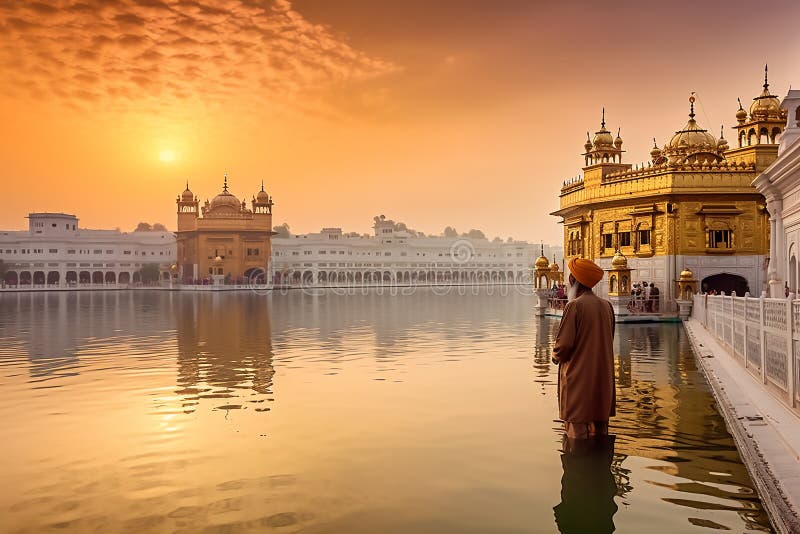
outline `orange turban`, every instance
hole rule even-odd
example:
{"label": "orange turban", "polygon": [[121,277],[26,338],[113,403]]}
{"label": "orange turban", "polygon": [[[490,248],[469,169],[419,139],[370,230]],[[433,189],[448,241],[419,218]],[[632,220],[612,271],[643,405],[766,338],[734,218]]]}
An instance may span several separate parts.
{"label": "orange turban", "polygon": [[604,271],[591,260],[575,257],[574,257],[568,261],[569,270],[576,280],[586,287],[591,288],[595,286],[604,276]]}

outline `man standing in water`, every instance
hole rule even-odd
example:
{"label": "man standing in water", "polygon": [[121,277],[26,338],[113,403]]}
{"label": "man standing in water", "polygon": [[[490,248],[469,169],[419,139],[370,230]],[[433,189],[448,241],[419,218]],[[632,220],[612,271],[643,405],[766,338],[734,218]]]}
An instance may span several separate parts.
{"label": "man standing in water", "polygon": [[610,302],[595,295],[591,290],[603,277],[604,271],[591,260],[573,257],[568,264],[570,274],[569,279],[568,302],[564,310],[553,349],[553,362],[559,365],[558,396],[560,418],[564,421],[567,438],[583,439],[608,433],[608,419],[615,414],[615,389],[613,347],[615,324],[614,312]]}

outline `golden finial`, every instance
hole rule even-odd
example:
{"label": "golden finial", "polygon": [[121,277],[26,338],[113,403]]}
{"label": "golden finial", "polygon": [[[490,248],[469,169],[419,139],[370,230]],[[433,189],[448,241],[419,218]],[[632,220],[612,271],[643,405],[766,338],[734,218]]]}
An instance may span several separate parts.
{"label": "golden finial", "polygon": [[769,84],[768,81],[768,64],[765,64],[765,70],[764,83],[763,87],[765,91],[768,91]]}
{"label": "golden finial", "polygon": [[264,192],[264,182],[262,178],[261,183],[261,191]]}
{"label": "golden finial", "polygon": [[689,115],[691,119],[694,119],[695,115],[694,110],[695,94],[694,90],[690,95],[689,99],[690,105],[690,113]]}
{"label": "golden finial", "polygon": [[227,177],[228,177],[227,172],[224,175],[224,181],[223,192],[226,193],[228,192]]}
{"label": "golden finial", "polygon": [[604,106],[602,109],[601,122],[601,128],[605,128],[604,110]]}
{"label": "golden finial", "polygon": [[737,101],[739,105],[739,110],[743,110],[743,107],[741,101],[739,97],[737,97]]}
{"label": "golden finial", "polygon": [[658,148],[657,142],[655,137],[653,138],[654,144],[654,148]]}

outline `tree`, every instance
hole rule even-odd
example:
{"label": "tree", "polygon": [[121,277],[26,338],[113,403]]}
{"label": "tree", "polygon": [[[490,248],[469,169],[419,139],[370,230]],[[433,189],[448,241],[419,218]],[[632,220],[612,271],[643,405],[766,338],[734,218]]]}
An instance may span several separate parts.
{"label": "tree", "polygon": [[450,226],[448,226],[444,229],[443,236],[452,238],[454,237],[458,237],[458,233],[456,229]]}
{"label": "tree", "polygon": [[134,230],[134,232],[139,232],[152,231],[152,226],[148,223],[144,222],[140,222]]}
{"label": "tree", "polygon": [[512,243],[514,242],[514,238],[510,236],[507,239],[507,243]]}
{"label": "tree", "polygon": [[486,237],[485,234],[481,231],[476,229],[471,229],[466,236],[472,239],[484,239],[485,241]]}
{"label": "tree", "polygon": [[492,240],[495,243],[502,243],[503,241],[501,237],[497,236]]}
{"label": "tree", "polygon": [[147,263],[142,266],[138,271],[140,275],[142,282],[148,283],[155,282],[159,281],[160,277],[160,272],[159,265],[155,263]]}
{"label": "tree", "polygon": [[290,228],[287,223],[282,223],[284,224],[278,225],[273,227],[273,231],[276,232],[275,237],[282,238],[287,238],[291,237]]}
{"label": "tree", "polygon": [[159,223],[154,223],[152,226],[152,231],[159,231],[163,232],[167,231],[167,229],[163,224]]}

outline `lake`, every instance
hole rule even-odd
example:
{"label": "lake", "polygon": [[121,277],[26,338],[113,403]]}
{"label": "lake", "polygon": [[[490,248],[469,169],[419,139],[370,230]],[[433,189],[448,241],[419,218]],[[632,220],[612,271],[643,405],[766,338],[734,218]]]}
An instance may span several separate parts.
{"label": "lake", "polygon": [[768,519],[695,360],[681,324],[618,325],[615,345],[618,406],[610,431],[615,437],[586,448],[564,447],[556,403],[557,370],[549,358],[558,319],[534,317],[535,297],[508,287],[399,290],[190,293],[153,290],[0,294],[0,418],[4,469],[0,475],[0,530],[7,532],[71,531],[130,532],[243,532],[247,531],[381,533],[647,532],[770,531]]}

